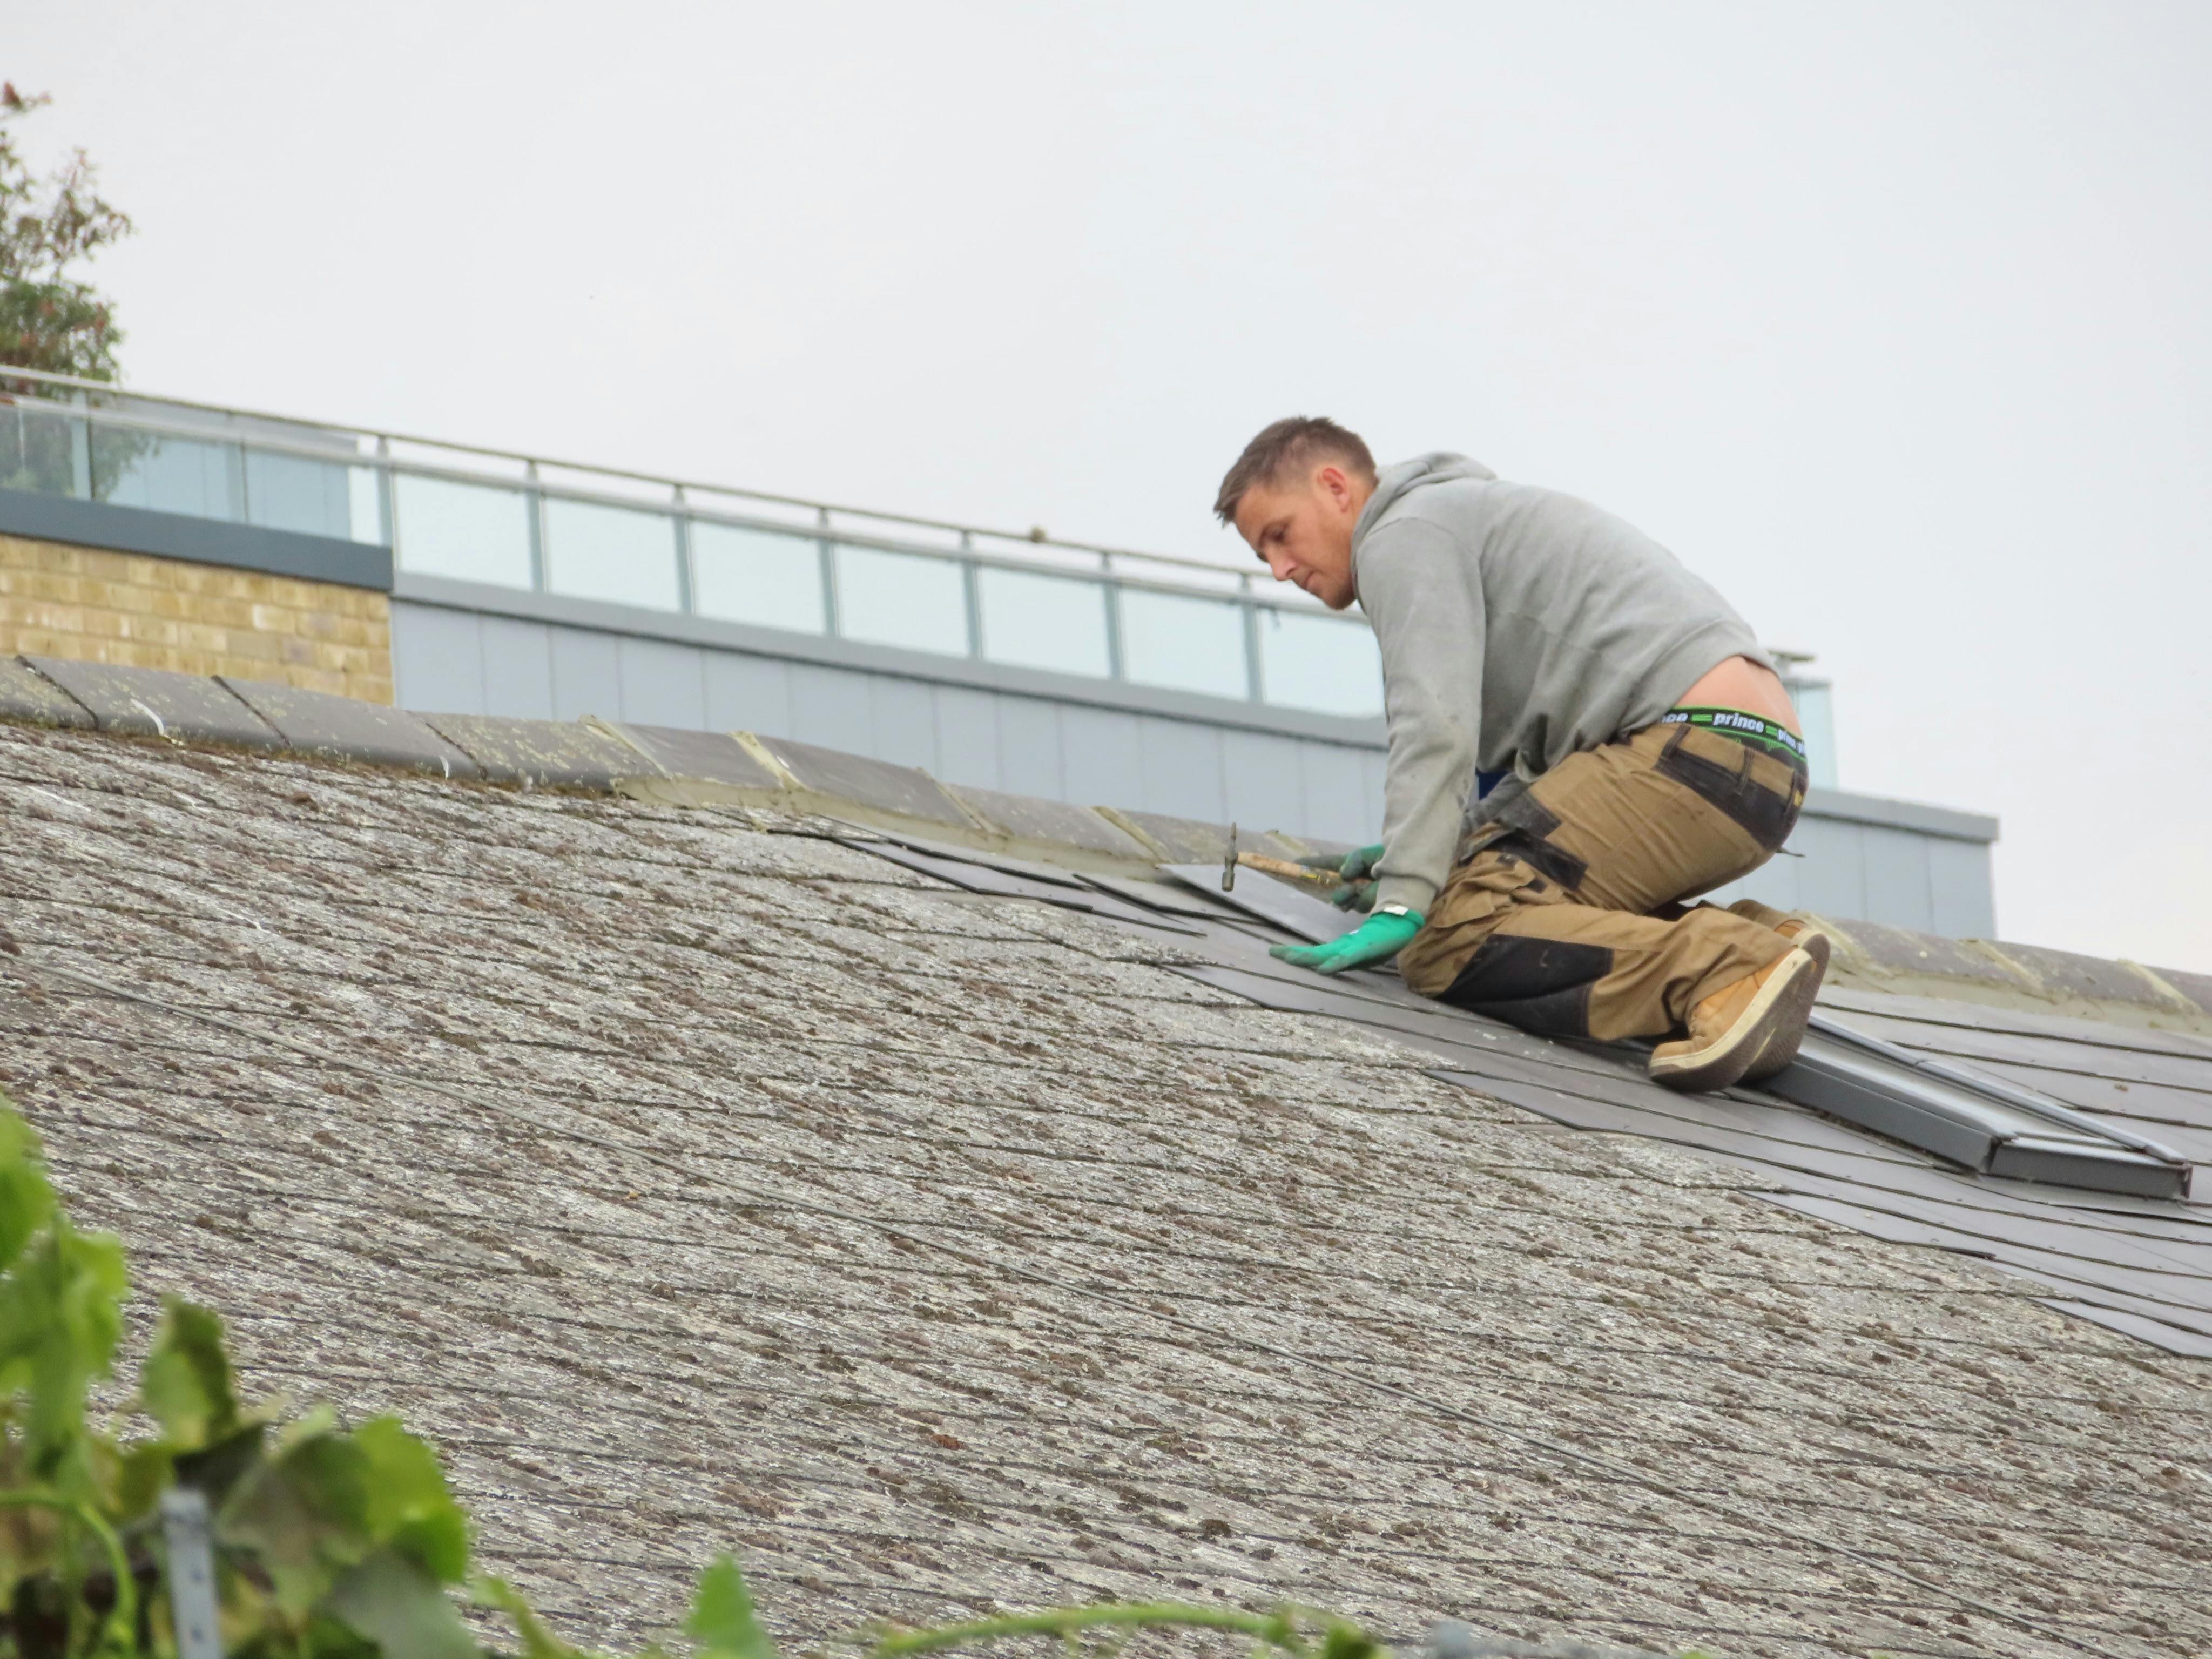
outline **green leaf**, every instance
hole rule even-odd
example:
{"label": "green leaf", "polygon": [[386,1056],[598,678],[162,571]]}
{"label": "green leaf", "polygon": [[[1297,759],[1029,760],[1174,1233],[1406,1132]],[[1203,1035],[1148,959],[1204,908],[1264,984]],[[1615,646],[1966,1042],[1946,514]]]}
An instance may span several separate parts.
{"label": "green leaf", "polygon": [[584,1659],[580,1651],[554,1636],[520,1594],[501,1578],[486,1577],[476,1580],[474,1587],[477,1601],[507,1613],[522,1644],[522,1659]]}
{"label": "green leaf", "polygon": [[460,1583],[467,1577],[470,1545],[467,1518],[452,1497],[434,1450],[427,1443],[406,1431],[396,1416],[372,1419],[354,1432],[350,1439],[363,1456],[368,1505],[365,1519],[370,1538],[392,1547],[441,1583]]}
{"label": "green leaf", "polygon": [[39,1161],[37,1138],[9,1103],[4,1094],[0,1094],[0,1271],[5,1271],[30,1240],[47,1222],[55,1209],[52,1191]]}
{"label": "green leaf", "polygon": [[388,1659],[478,1659],[479,1650],[453,1603],[438,1583],[418,1565],[390,1549],[380,1549],[350,1570],[332,1587],[320,1609],[376,1644]]}
{"label": "green leaf", "polygon": [[700,1659],[775,1659],[775,1644],[756,1616],[753,1601],[735,1559],[725,1553],[702,1575],[684,1632],[698,1641]]}
{"label": "green leaf", "polygon": [[343,1573],[367,1559],[374,1547],[368,1522],[367,1460],[349,1438],[331,1430],[325,1419],[289,1432],[274,1455],[246,1474],[224,1503],[216,1528],[225,1547],[252,1550],[268,1574],[275,1601],[288,1617],[302,1620]]}
{"label": "green leaf", "polygon": [[27,1472],[33,1480],[55,1486],[75,1498],[89,1494],[93,1467],[84,1437],[84,1401],[89,1384],[107,1373],[120,1328],[120,1304],[128,1284],[119,1243],[109,1236],[77,1234],[58,1212],[52,1216],[42,1242],[19,1255],[0,1282],[0,1399],[27,1390],[30,1399],[24,1422]]}
{"label": "green leaf", "polygon": [[1374,1659],[1379,1651],[1377,1644],[1358,1627],[1344,1622],[1331,1622],[1325,1633],[1322,1650],[1322,1659]]}
{"label": "green leaf", "polygon": [[165,1315],[142,1370],[140,1393],[145,1409],[161,1424],[173,1450],[196,1451],[228,1436],[239,1425],[239,1409],[219,1318],[209,1310],[173,1297],[167,1299]]}

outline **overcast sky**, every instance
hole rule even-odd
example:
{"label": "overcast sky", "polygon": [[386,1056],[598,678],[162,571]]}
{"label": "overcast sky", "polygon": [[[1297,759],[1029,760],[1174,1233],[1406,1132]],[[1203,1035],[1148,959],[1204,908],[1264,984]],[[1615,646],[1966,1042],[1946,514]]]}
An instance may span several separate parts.
{"label": "overcast sky", "polygon": [[1206,511],[1221,471],[1254,428],[1284,412],[1328,413],[1363,430],[1384,459],[1438,447],[1590,498],[1643,526],[1723,589],[1772,645],[1814,652],[1833,680],[1844,787],[1999,814],[1997,916],[2004,937],[2212,971],[2212,5],[2185,3],[1337,5],[575,5],[75,4],[11,15],[0,74],[58,100],[28,130],[37,153],[84,144],[141,234],[94,269],[129,328],[125,374],[140,387],[1182,553],[1241,555]]}

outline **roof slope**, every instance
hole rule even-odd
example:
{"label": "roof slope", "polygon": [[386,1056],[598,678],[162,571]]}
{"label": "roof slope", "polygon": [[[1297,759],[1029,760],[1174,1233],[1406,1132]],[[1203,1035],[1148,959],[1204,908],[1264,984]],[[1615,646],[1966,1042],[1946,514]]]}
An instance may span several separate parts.
{"label": "roof slope", "polygon": [[1583,1133],[1431,1074],[1436,1054],[1337,1019],[1274,1011],[1178,971],[1219,960],[1213,938],[959,889],[791,816],[528,793],[71,732],[0,728],[1,1060],[83,1220],[123,1232],[147,1292],[182,1290],[227,1313],[249,1384],[406,1416],[445,1447],[491,1558],[580,1638],[614,1642],[675,1614],[682,1582],[715,1548],[741,1548],[775,1623],[814,1639],[860,1622],[1113,1594],[1328,1603],[1403,1638],[1447,1613],[1492,1628],[1760,1654],[2193,1655],[2212,1645],[2212,1424],[2200,1365],[2050,1310],[2023,1280],[1777,1207],[1768,1176],[1632,1138]]}

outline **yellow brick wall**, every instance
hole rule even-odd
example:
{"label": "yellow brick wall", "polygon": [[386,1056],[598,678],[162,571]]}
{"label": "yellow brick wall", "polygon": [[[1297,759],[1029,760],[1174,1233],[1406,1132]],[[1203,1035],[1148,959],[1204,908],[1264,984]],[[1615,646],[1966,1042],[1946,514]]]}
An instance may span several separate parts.
{"label": "yellow brick wall", "polygon": [[29,653],[270,681],[388,704],[393,696],[388,597],[381,592],[0,534],[0,656]]}

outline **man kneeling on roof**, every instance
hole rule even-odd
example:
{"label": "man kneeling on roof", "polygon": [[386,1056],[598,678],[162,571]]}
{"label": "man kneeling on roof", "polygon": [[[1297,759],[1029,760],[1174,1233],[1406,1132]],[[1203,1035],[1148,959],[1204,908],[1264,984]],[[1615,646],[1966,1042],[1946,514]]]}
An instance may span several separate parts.
{"label": "man kneeling on roof", "polygon": [[[1544,1034],[1611,1039],[1658,1036],[1650,1075],[1679,1090],[1715,1090],[1771,1075],[1795,1058],[1827,957],[1827,942],[1802,920],[1746,900],[1727,908],[1681,903],[1750,872],[1784,843],[1804,802],[1808,775],[1798,720],[1782,683],[1749,629],[1717,592],[1632,526],[1570,495],[1514,483],[1457,454],[1434,453],[1379,471],[1359,437],[1325,419],[1288,418],[1262,430],[1224,477],[1214,509],[1272,569],[1337,611],[1359,601],[1381,644],[1389,742],[1382,842],[1344,859],[1340,872],[1373,906],[1366,921],[1336,941],[1273,953],[1328,974],[1391,958],[1413,990]],[[1484,772],[1506,775],[1485,793],[1475,787]]]}

